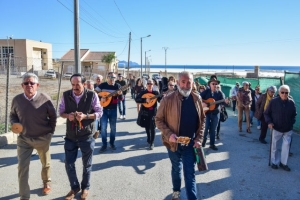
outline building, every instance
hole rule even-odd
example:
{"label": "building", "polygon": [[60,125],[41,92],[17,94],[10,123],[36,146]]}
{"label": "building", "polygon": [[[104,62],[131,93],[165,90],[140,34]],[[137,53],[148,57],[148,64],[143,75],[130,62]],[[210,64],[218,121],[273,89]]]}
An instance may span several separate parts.
{"label": "building", "polygon": [[52,69],[52,44],[39,41],[30,40],[26,39],[17,39],[9,38],[7,39],[0,39],[0,73],[5,73],[6,69],[8,65],[8,53],[12,54],[11,55],[11,70],[12,74],[15,73],[31,71],[38,71]]}
{"label": "building", "polygon": [[[118,62],[116,58],[110,63],[106,63],[102,62],[103,56],[107,55],[112,54],[116,57],[116,53],[114,52],[105,52],[91,51],[88,49],[80,49],[80,56],[81,72],[84,76],[88,77],[92,77],[94,73],[95,74],[100,74],[105,77],[106,77],[107,73],[111,71],[112,72],[118,72]],[[74,49],[70,49],[65,55],[61,57],[60,62],[62,62],[64,66],[63,74],[64,73],[68,72],[71,73],[75,73]]]}

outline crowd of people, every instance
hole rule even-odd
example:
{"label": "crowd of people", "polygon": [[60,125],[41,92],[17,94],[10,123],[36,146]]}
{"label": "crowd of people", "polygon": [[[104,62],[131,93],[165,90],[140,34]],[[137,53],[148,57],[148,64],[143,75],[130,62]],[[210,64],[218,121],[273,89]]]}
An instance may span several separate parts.
{"label": "crowd of people", "polygon": [[[66,128],[64,149],[65,153],[65,168],[70,184],[70,190],[65,197],[66,200],[72,200],[81,190],[81,199],[87,199],[89,194],[93,152],[95,147],[95,140],[101,135],[102,145],[99,152],[104,153],[109,146],[112,150],[116,150],[115,139],[116,141],[118,111],[120,120],[126,120],[126,95],[130,90],[130,97],[135,100],[137,107],[137,124],[145,129],[149,150],[153,150],[156,131],[156,126],[161,132],[161,139],[167,150],[171,165],[171,176],[173,187],[172,200],[180,199],[182,169],[188,199],[197,199],[197,190],[195,178],[195,165],[196,161],[194,148],[204,148],[209,137],[209,148],[216,151],[215,139],[220,139],[220,119],[221,111],[231,103],[234,116],[238,115],[237,128],[239,132],[243,132],[242,123],[246,120],[246,132],[250,134],[254,116],[257,120],[257,127],[260,131],[259,142],[266,144],[266,136],[268,128],[272,131],[270,162],[273,169],[280,167],[287,171],[291,171],[287,164],[293,126],[297,114],[295,104],[290,94],[290,86],[282,85],[278,90],[278,96],[274,96],[277,90],[276,86],[268,86],[266,93],[261,93],[260,86],[256,86],[254,91],[251,87],[251,83],[244,81],[242,86],[237,82],[231,93],[230,101],[221,90],[221,84],[216,75],[212,75],[206,85],[200,85],[190,72],[180,72],[177,80],[172,76],[159,79],[141,78],[136,78],[130,73],[126,80],[122,74],[108,73],[105,82],[103,76],[98,75],[95,80],[87,80],[80,74],[73,74],[70,79],[71,89],[64,92],[59,106],[59,116],[66,119]],[[20,123],[24,127],[17,140],[19,188],[20,199],[30,199],[30,188],[28,183],[30,158],[33,149],[37,149],[42,165],[43,194],[51,193],[50,153],[49,148],[56,124],[56,112],[49,96],[38,91],[39,83],[38,77],[32,73],[28,73],[23,76],[22,83],[23,93],[18,95],[13,99],[10,116],[11,124]],[[83,169],[81,182],[78,180],[75,167],[78,149],[82,151],[82,161]],[[177,143],[179,137],[190,138],[190,142],[186,146]],[[282,137],[283,141],[280,155],[278,150],[279,141]],[[108,122],[110,126],[109,141],[107,132]]]}

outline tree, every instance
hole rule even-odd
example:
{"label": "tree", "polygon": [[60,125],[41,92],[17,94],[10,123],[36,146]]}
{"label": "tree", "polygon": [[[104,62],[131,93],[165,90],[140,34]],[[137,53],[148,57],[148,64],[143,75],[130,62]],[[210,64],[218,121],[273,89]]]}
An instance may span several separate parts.
{"label": "tree", "polygon": [[102,56],[101,62],[106,63],[107,67],[107,72],[109,69],[109,67],[110,65],[116,57],[114,54],[115,53],[109,53],[107,54]]}

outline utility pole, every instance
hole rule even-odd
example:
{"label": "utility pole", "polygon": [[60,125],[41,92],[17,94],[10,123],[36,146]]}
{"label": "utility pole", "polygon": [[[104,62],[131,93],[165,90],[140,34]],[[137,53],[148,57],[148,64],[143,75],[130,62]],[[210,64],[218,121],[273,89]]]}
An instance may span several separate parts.
{"label": "utility pole", "polygon": [[128,68],[127,72],[127,76],[129,76],[129,72],[130,60],[130,52],[131,38],[131,31],[129,34],[129,42],[128,55],[128,62],[127,66]]}
{"label": "utility pole", "polygon": [[5,122],[5,133],[8,133],[8,126],[9,122],[8,117],[9,117],[8,102],[9,98],[8,100],[9,90],[10,78],[10,74],[11,58],[11,53],[9,53],[9,48],[6,50],[8,50],[7,53],[8,51],[7,56],[8,54],[7,60],[8,58],[7,63],[7,68],[6,72],[7,70],[6,86],[6,105]]}
{"label": "utility pole", "polygon": [[81,73],[80,53],[79,36],[79,0],[74,0],[74,51],[75,69],[75,73]]}
{"label": "utility pole", "polygon": [[162,47],[165,51],[165,73],[167,77],[166,62],[167,64],[167,50],[170,48],[166,47]]}

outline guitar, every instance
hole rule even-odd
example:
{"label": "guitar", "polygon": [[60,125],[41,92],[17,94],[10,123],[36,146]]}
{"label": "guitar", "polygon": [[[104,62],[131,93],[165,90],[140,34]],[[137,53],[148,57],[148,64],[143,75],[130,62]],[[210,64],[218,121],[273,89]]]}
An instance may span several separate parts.
{"label": "guitar", "polygon": [[203,102],[207,104],[207,107],[204,107],[203,109],[205,113],[210,110],[210,111],[215,109],[215,105],[226,101],[228,99],[224,99],[216,101],[212,98],[208,98],[207,100],[203,100]]}
{"label": "guitar", "polygon": [[117,95],[118,91],[123,91],[127,89],[127,88],[131,86],[129,85],[125,85],[123,86],[119,89],[111,93],[106,91],[100,92],[99,91],[98,96],[102,97],[100,98],[105,98],[105,101],[100,100],[100,103],[102,107],[107,107],[110,103],[112,99],[113,96]]}
{"label": "guitar", "polygon": [[155,95],[151,93],[147,93],[143,95],[142,94],[142,98],[148,98],[151,100],[147,103],[146,101],[146,103],[142,103],[144,107],[149,108],[151,107],[156,103],[157,99],[158,98],[164,95],[162,94]]}

